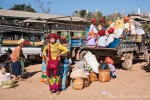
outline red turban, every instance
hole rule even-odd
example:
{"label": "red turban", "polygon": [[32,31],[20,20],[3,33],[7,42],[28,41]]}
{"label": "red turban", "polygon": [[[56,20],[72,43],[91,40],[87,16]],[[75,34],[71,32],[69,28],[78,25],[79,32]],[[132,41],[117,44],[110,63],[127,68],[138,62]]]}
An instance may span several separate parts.
{"label": "red turban", "polygon": [[110,57],[106,57],[105,60],[106,63],[109,64],[114,64],[114,62]]}
{"label": "red turban", "polygon": [[105,24],[105,21],[102,17],[100,20],[100,23],[104,22]]}
{"label": "red turban", "polygon": [[111,27],[108,31],[109,35],[110,34],[114,32],[114,28]]}
{"label": "red turban", "polygon": [[100,36],[104,36],[105,34],[105,30],[103,29],[98,32],[98,33]]}
{"label": "red turban", "polygon": [[91,23],[95,24],[96,23],[96,19],[94,18],[92,18]]}
{"label": "red turban", "polygon": [[50,33],[48,36],[49,40],[50,38],[61,39],[61,38],[58,34],[52,33]]}

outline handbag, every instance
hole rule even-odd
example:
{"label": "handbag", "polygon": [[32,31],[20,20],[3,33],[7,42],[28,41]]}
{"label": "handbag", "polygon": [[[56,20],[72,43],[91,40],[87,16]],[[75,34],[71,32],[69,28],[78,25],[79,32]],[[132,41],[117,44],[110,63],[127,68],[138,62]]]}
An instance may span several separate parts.
{"label": "handbag", "polygon": [[49,55],[48,68],[54,70],[56,70],[58,65],[58,58],[60,57],[57,56],[56,60],[53,60],[52,57],[50,48],[50,44],[49,46]]}

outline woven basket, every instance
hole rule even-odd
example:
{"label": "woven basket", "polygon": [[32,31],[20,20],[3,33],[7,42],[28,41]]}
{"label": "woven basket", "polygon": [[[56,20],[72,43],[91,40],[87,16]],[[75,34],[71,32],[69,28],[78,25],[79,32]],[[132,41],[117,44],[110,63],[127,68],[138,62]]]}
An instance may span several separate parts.
{"label": "woven basket", "polygon": [[90,75],[90,81],[93,82],[98,80],[97,77],[97,75],[93,72],[91,72]]}
{"label": "woven basket", "polygon": [[99,81],[102,82],[109,82],[110,80],[110,69],[109,68],[106,70],[100,70],[99,68]]}
{"label": "woven basket", "polygon": [[84,86],[87,87],[90,85],[91,82],[90,79],[89,75],[87,79],[86,77],[84,80]]}
{"label": "woven basket", "polygon": [[83,89],[84,85],[84,79],[82,78],[77,78],[75,79],[74,80],[74,88],[75,90],[79,90]]}
{"label": "woven basket", "polygon": [[137,35],[136,38],[136,42],[142,42],[142,35]]}

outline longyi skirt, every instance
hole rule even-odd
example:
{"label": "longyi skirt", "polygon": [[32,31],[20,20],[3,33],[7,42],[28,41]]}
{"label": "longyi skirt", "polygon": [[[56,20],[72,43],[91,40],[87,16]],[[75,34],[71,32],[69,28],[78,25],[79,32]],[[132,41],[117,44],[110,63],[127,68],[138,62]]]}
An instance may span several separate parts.
{"label": "longyi skirt", "polygon": [[21,61],[17,61],[15,62],[11,62],[12,74],[15,75],[22,75],[22,68],[20,62]]}

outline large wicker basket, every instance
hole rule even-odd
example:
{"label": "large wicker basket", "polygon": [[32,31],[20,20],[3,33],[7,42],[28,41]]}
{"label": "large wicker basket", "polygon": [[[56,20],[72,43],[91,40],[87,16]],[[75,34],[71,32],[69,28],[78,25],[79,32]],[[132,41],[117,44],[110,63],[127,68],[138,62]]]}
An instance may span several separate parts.
{"label": "large wicker basket", "polygon": [[109,82],[110,80],[110,69],[109,68],[105,70],[100,70],[99,68],[99,81],[102,82]]}
{"label": "large wicker basket", "polygon": [[88,87],[90,84],[91,82],[90,79],[89,75],[87,79],[86,77],[84,80],[84,87]]}
{"label": "large wicker basket", "polygon": [[92,72],[90,74],[90,81],[93,82],[98,80],[97,77],[96,73]]}
{"label": "large wicker basket", "polygon": [[83,89],[84,85],[84,79],[82,78],[75,78],[74,81],[74,88],[75,90],[79,90]]}

